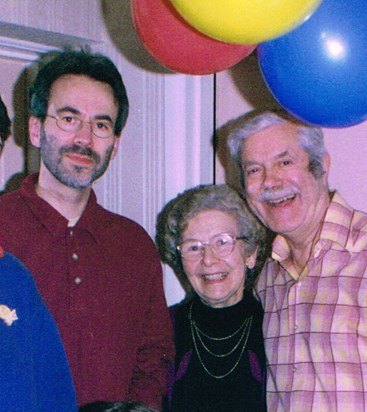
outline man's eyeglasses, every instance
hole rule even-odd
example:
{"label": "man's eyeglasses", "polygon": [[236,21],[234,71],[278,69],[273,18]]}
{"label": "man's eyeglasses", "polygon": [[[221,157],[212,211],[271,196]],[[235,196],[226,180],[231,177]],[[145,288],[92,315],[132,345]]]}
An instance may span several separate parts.
{"label": "man's eyeglasses", "polygon": [[45,116],[55,119],[57,126],[62,130],[66,132],[76,132],[82,129],[82,128],[85,123],[89,123],[91,126],[92,133],[97,137],[104,139],[106,139],[112,136],[114,132],[114,127],[111,122],[101,120],[85,121],[76,115],[72,115],[68,114],[60,117],[56,116],[48,115]]}
{"label": "man's eyeglasses", "polygon": [[198,240],[192,239],[186,240],[176,247],[180,253],[182,258],[186,260],[193,261],[198,259],[202,257],[204,253],[205,247],[207,246],[211,249],[212,253],[219,257],[225,257],[231,254],[233,251],[237,240],[248,240],[246,236],[236,237],[233,235],[225,233],[221,233],[214,236],[207,242],[203,242]]}

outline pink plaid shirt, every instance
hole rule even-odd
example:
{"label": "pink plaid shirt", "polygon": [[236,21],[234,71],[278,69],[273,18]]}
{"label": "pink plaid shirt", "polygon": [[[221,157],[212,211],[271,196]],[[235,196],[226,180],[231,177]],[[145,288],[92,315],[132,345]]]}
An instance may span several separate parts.
{"label": "pink plaid shirt", "polygon": [[257,290],[265,311],[263,327],[268,364],[267,375],[267,399],[269,411],[300,412],[356,412],[367,411],[367,214],[351,209],[338,193],[334,193],[322,227],[320,238],[313,247],[307,266],[301,274],[297,273],[291,261],[286,240],[278,235],[274,241],[272,258],[266,264],[257,284]]}

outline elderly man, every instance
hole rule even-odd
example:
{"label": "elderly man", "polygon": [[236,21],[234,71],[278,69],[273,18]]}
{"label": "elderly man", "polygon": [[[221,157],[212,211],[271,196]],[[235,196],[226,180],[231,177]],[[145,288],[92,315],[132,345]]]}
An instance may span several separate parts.
{"label": "elderly man", "polygon": [[321,412],[328,411],[366,411],[367,405],[367,215],[351,208],[337,192],[330,193],[327,183],[330,159],[325,149],[321,130],[301,123],[282,113],[265,112],[242,122],[231,132],[228,142],[230,151],[241,170],[246,199],[251,209],[266,226],[277,234],[272,247],[272,258],[267,261],[257,283],[257,291],[265,311],[263,327],[268,364],[267,381],[267,402],[269,411]]}

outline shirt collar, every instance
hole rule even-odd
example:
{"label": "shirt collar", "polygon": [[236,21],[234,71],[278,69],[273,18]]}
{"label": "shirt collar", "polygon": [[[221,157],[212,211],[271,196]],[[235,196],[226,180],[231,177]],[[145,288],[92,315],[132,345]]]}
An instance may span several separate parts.
{"label": "shirt collar", "polygon": [[340,247],[351,253],[357,253],[367,248],[367,237],[366,235],[367,215],[363,212],[353,209],[338,192],[335,192],[325,217],[320,238],[329,241],[336,243]]}
{"label": "shirt collar", "polygon": [[[355,251],[356,246],[355,231],[351,230],[352,224],[356,211],[352,209],[337,191],[336,191],[331,194],[331,200],[324,219],[318,241],[315,244],[312,252],[311,252],[314,257],[319,254],[322,248],[327,244],[332,242],[345,249],[350,252]],[[274,240],[272,247],[272,258],[280,262],[287,260],[290,256],[290,250],[287,240],[281,235],[277,235]]]}
{"label": "shirt collar", "polygon": [[[37,195],[35,188],[36,183],[38,179],[38,174],[33,174],[25,178],[20,188],[20,193],[25,200],[28,206],[36,217],[48,230],[52,235],[57,236],[65,233],[68,225],[68,220],[43,199]],[[95,193],[91,191],[85,210],[74,228],[82,228],[90,232],[97,242],[99,231],[97,227],[96,220],[92,217],[96,215],[96,209],[98,206]]]}

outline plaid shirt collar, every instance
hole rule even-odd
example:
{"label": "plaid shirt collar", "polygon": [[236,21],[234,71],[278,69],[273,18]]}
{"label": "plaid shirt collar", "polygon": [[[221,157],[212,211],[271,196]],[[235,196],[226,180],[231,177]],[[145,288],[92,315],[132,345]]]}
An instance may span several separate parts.
{"label": "plaid shirt collar", "polygon": [[[312,257],[317,257],[321,251],[324,248],[331,243],[337,244],[339,248],[345,249],[348,251],[353,252],[361,248],[363,246],[358,244],[357,239],[353,236],[354,232],[350,230],[355,213],[359,213],[352,209],[337,191],[331,193],[331,201],[327,210],[322,226],[319,238],[315,244],[311,253]],[[287,263],[290,259],[290,249],[287,241],[285,237],[281,235],[277,235],[272,246],[272,258],[277,261],[288,267]]]}

